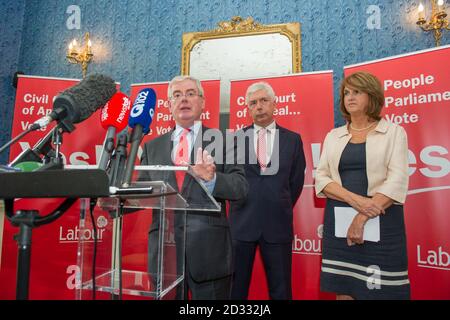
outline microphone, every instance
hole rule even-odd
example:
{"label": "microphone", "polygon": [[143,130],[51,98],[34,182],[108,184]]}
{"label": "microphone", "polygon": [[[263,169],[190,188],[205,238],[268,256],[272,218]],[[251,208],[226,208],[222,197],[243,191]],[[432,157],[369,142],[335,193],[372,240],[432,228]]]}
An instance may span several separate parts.
{"label": "microphone", "polygon": [[50,114],[34,122],[30,129],[37,130],[48,125],[53,121],[60,121],[67,120],[73,123],[78,123],[83,121],[89,117],[99,108],[106,104],[116,92],[116,86],[113,80],[107,76],[99,74],[91,74],[74,86],[66,90],[56,97],[53,103],[53,109]]}
{"label": "microphone", "polygon": [[120,132],[126,128],[130,112],[131,102],[130,98],[121,92],[117,92],[105,106],[103,107],[101,115],[101,124],[103,128],[107,130],[105,140],[103,145],[101,157],[98,165],[99,169],[106,170],[110,157],[114,148],[114,139],[116,132]]}
{"label": "microphone", "polygon": [[131,147],[125,171],[123,183],[123,187],[128,187],[130,184],[138,150],[140,144],[144,135],[148,134],[150,130],[150,125],[154,117],[156,101],[156,94],[154,90],[150,88],[147,88],[140,91],[131,111],[128,125],[132,130],[130,140]]}
{"label": "microphone", "polygon": [[[119,187],[123,179],[126,162],[127,156],[128,133],[121,129],[117,137],[116,146],[114,150],[114,145],[113,143],[110,165],[110,170],[108,171],[108,175],[110,179],[110,185],[112,186]],[[126,126],[129,120],[130,110],[128,110],[125,125]],[[131,105],[131,99],[130,102]]]}
{"label": "microphone", "polygon": [[120,187],[121,183],[123,179],[124,172],[127,156],[127,150],[128,134],[125,132],[120,132],[117,136],[117,145],[113,152],[111,156],[110,169],[108,173],[110,180],[110,186]]}

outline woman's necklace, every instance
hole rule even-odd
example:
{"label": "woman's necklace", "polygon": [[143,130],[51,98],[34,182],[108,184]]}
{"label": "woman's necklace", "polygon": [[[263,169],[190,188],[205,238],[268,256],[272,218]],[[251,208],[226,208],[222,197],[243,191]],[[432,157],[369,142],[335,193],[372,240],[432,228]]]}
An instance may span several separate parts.
{"label": "woman's necklace", "polygon": [[358,129],[353,127],[352,123],[350,123],[350,128],[353,130],[358,132],[366,130],[372,127],[377,123],[375,122],[374,122],[368,126],[364,128]]}

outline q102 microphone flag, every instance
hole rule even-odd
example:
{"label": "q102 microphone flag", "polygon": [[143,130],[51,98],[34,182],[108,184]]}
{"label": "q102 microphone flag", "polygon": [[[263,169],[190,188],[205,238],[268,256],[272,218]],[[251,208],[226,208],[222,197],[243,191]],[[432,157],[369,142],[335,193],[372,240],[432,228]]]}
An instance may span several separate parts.
{"label": "q102 microphone flag", "polygon": [[150,88],[142,89],[137,97],[130,113],[129,122],[129,126],[132,130],[130,137],[130,145],[131,143],[130,153],[128,158],[124,177],[123,186],[128,187],[131,181],[132,175],[139,146],[142,140],[143,136],[150,132],[150,124],[151,124],[155,113],[156,99],[156,94],[154,90]]}

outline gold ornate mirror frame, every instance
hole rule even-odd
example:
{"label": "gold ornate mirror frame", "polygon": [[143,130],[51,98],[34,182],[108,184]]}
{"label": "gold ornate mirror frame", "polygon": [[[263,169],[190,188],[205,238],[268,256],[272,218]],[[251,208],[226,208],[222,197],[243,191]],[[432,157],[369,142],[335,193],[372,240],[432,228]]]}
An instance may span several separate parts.
{"label": "gold ornate mirror frame", "polygon": [[300,23],[292,23],[268,25],[263,25],[256,22],[250,17],[245,20],[238,16],[236,16],[230,21],[226,21],[218,23],[218,28],[212,31],[204,32],[200,32],[184,33],[182,40],[182,54],[181,73],[184,75],[190,75],[190,56],[193,49],[198,43],[205,40],[227,38],[240,37],[269,34],[280,34],[286,36],[291,43],[292,51],[292,69],[293,73],[297,73],[301,72],[301,40]]}
{"label": "gold ornate mirror frame", "polygon": [[301,72],[301,62],[300,23],[292,23],[268,25],[257,24],[251,16],[245,20],[240,17],[234,17],[229,21],[223,21],[218,24],[218,28],[212,31],[187,33],[183,34],[183,40],[181,70],[181,74],[194,76],[200,79],[221,79],[220,112],[226,114],[230,111],[230,80],[243,79],[249,79],[270,76],[277,76]]}

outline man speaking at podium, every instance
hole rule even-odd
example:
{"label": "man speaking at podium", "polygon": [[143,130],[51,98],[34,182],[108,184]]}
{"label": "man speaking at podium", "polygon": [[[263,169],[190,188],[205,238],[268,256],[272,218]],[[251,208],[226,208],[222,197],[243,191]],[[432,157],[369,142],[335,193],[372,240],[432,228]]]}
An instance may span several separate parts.
{"label": "man speaking at podium", "polygon": [[[203,127],[200,118],[205,105],[204,91],[199,80],[189,76],[176,76],[169,84],[168,88],[169,108],[176,123],[174,130],[145,144],[142,156],[142,165],[183,165],[190,164],[194,174],[198,176],[207,189],[221,204],[221,212],[188,211],[186,222],[186,240],[184,294],[185,299],[189,289],[193,300],[229,299],[231,286],[232,262],[232,245],[229,226],[225,209],[225,200],[238,200],[246,197],[248,187],[243,166],[232,163],[225,163],[226,156],[224,150],[223,159],[213,159],[205,149],[206,144],[203,133],[207,130],[216,130]],[[196,192],[200,198],[202,193],[200,186],[185,172],[178,171],[167,178],[168,182],[184,196],[195,197]],[[158,224],[153,221],[149,236],[149,263],[155,253],[151,252],[157,238]],[[144,180],[151,178],[141,175],[139,179]],[[194,150],[194,146],[201,147]]]}

